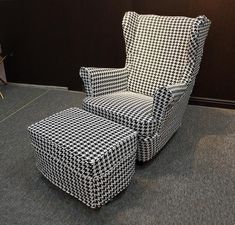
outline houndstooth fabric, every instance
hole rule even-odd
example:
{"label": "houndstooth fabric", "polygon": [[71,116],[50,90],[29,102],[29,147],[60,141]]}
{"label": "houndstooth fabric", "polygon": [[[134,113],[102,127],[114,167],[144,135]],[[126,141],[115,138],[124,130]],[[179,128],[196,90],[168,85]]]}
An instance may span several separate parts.
{"label": "houndstooth fabric", "polygon": [[139,18],[139,15],[135,12],[128,12],[126,13],[125,14],[122,23],[123,30],[123,34],[125,39],[126,47],[126,65],[132,64],[131,63],[131,54],[133,50],[134,46],[134,42],[136,34],[137,26]]}
{"label": "houndstooth fabric", "polygon": [[86,92],[88,96],[92,96],[93,97],[97,96],[111,93],[119,91],[123,91],[127,90],[127,82],[129,73],[127,68],[116,69],[112,68],[97,68],[91,67],[87,68],[83,67],[80,70],[80,75],[83,80]]}
{"label": "houndstooth fabric", "polygon": [[83,109],[121,124],[138,132],[138,144],[137,159],[143,162],[147,161],[153,157],[160,149],[170,138],[180,125],[183,114],[193,87],[193,81],[188,86],[185,84],[178,84],[169,86],[166,88],[162,88],[158,89],[154,98],[140,94],[129,92],[119,92],[102,96],[85,98],[83,102]]}
{"label": "houndstooth fabric", "polygon": [[143,95],[137,93],[127,92],[119,92],[102,96],[94,97],[88,97],[84,99],[83,104],[83,109],[90,112],[100,116],[104,117],[113,121],[121,124],[137,131],[139,135],[146,136],[152,136],[156,132],[157,126],[157,122],[152,115],[153,99],[152,97]]}
{"label": "houndstooth fabric", "polygon": [[170,85],[166,87],[162,87],[156,90],[153,100],[153,108],[152,113],[153,111],[153,116],[158,122],[159,126],[158,129],[160,126],[160,124],[162,124],[166,112],[170,106],[179,100],[186,90],[188,86],[185,84],[173,84],[175,85]]}
{"label": "houndstooth fabric", "polygon": [[[182,82],[183,76],[188,62],[189,44],[193,34],[193,39],[195,39],[192,31],[195,22],[197,28],[199,21],[205,18],[201,16],[195,19],[192,18],[182,17],[158,16],[154,15],[138,15],[138,21],[133,24],[136,26],[135,30],[129,33],[135,34],[133,38],[130,34],[125,36],[126,42],[133,48],[127,48],[130,64],[130,75],[128,81],[128,89],[131,91],[140,93],[152,96],[157,88],[162,87],[180,82]],[[125,17],[129,17],[136,21],[137,13],[130,12],[125,15]],[[128,26],[132,26],[133,23],[127,24],[123,23],[126,31]],[[133,43],[130,44],[130,39]]]}
{"label": "houndstooth fabric", "polygon": [[[84,109],[92,113],[102,116],[138,131],[138,147],[137,158],[141,161],[146,161],[152,158],[169,139],[180,125],[183,114],[192,90],[195,79],[199,69],[202,56],[204,43],[210,26],[210,21],[204,16],[199,16],[195,18],[148,15],[140,15],[134,12],[127,12],[124,17],[122,23],[126,46],[126,57],[127,83],[124,84],[124,90],[119,92],[106,93],[97,97],[86,98],[83,105]],[[176,114],[174,117],[172,111]],[[85,81],[85,86],[88,86]]]}
{"label": "houndstooth fabric", "polygon": [[53,183],[68,193],[74,196],[92,208],[98,207],[104,204],[126,187],[129,183],[134,172],[134,168],[136,155],[137,141],[137,133],[123,126],[106,119],[76,108],[71,108],[55,114],[39,122],[32,125],[28,128],[33,146],[35,150],[36,163],[39,171]]}
{"label": "houndstooth fabric", "polygon": [[[174,104],[174,100],[167,102],[169,103],[165,109],[165,112],[161,118],[161,122],[158,127],[157,131],[155,135],[146,137],[144,136],[138,136],[138,144],[137,159],[140,161],[144,162],[149,160],[153,158],[162,148],[169,140],[172,136],[177,130],[180,127],[183,115],[184,112],[188,103],[188,100],[192,91],[194,84],[194,80],[192,80],[188,85],[187,89],[180,97],[177,102],[177,104]],[[169,89],[167,93],[170,93]]]}
{"label": "houndstooth fabric", "polygon": [[191,38],[189,42],[188,49],[188,60],[186,68],[183,75],[182,82],[187,82],[192,79],[195,79],[196,75],[198,74],[203,53],[203,49],[210,25],[211,22],[204,16],[198,16],[195,20],[192,30],[193,30],[192,33]]}

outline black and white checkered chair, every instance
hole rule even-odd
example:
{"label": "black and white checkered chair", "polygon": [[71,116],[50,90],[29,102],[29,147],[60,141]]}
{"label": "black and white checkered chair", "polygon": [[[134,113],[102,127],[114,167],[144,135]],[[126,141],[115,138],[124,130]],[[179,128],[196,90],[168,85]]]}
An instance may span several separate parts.
{"label": "black and white checkered chair", "polygon": [[87,111],[104,117],[133,129],[138,132],[138,146],[137,157],[139,161],[146,161],[152,158],[166,143],[181,124],[182,117],[186,107],[193,88],[194,82],[199,69],[202,56],[204,43],[210,26],[210,21],[204,16],[200,16],[193,18],[174,16],[140,15],[134,12],[127,12],[124,17],[123,22],[123,27],[126,46],[126,64],[125,68],[106,68],[82,67],[80,70],[80,75],[83,79],[87,95],[83,103],[83,108]]}

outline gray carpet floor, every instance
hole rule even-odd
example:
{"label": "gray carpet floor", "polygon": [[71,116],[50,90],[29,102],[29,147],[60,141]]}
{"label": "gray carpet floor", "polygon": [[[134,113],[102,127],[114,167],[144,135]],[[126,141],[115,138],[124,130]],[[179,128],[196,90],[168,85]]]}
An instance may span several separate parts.
{"label": "gray carpet floor", "polygon": [[193,106],[188,106],[184,118],[182,126],[155,159],[143,165],[137,165],[135,175],[128,189],[119,195],[112,201],[98,210],[93,210],[87,207],[76,199],[63,192],[48,181],[36,170],[34,161],[33,152],[26,129],[29,125],[54,113],[72,106],[81,106],[84,93],[34,88],[6,86],[0,88],[6,98],[0,101],[0,225],[106,225],[130,225],[185,224],[206,225],[223,224],[230,225],[235,224],[235,111],[231,110]]}

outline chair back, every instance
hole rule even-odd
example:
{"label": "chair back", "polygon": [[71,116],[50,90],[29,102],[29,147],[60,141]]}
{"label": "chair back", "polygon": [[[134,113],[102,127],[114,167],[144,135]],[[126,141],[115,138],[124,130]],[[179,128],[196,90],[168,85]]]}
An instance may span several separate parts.
{"label": "chair back", "polygon": [[126,46],[126,54],[127,56],[126,63],[130,71],[128,82],[128,89],[131,91],[147,95],[152,96],[157,88],[164,86],[171,85],[180,82],[189,82],[198,72],[202,55],[204,43],[209,29],[210,21],[204,16],[199,16],[196,18],[191,18],[179,16],[140,15],[134,12],[127,12],[123,19],[123,29]]}

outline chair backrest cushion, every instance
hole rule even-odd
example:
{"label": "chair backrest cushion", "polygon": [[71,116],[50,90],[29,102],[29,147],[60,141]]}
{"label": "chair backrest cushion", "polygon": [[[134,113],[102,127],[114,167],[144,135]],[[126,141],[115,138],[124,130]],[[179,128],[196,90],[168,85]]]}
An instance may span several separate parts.
{"label": "chair backrest cushion", "polygon": [[198,38],[194,35],[195,31],[195,25],[198,18],[192,18],[177,16],[175,16],[140,15],[134,12],[129,12],[124,16],[123,23],[124,35],[126,43],[127,58],[127,62],[130,69],[130,73],[128,81],[128,89],[131,91],[147,95],[152,96],[157,88],[169,85],[172,85],[178,82],[182,82],[189,63],[190,45],[193,38]]}

